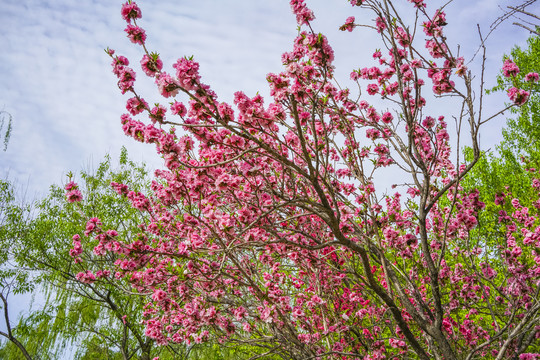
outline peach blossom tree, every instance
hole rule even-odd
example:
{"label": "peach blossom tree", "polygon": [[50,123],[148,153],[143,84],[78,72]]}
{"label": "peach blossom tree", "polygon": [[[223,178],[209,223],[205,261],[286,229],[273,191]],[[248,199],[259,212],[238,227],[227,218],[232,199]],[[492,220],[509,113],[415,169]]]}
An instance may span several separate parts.
{"label": "peach blossom tree", "polygon": [[[409,10],[398,10],[390,0],[349,0],[355,11],[372,13],[373,23],[359,25],[351,15],[340,28],[347,31],[375,31],[380,38],[380,50],[373,50],[373,62],[350,72],[354,89],[340,87],[335,77],[334,52],[325,35],[313,30],[314,14],[302,0],[290,0],[300,30],[290,51],[282,54],[283,72],[267,74],[271,99],[235,92],[233,104],[225,103],[201,78],[197,61],[185,56],[173,64],[173,73],[166,72],[158,54],[147,49],[145,30],[137,24],[143,13],[133,1],[122,5],[128,39],[141,48],[141,60],[134,64],[153,80],[164,101],[152,107],[136,89],[136,71],[128,59],[107,48],[120,91],[129,96],[121,122],[124,133],[140,142],[153,144],[164,161],[164,168],[156,171],[151,194],[139,193],[118,182],[110,185],[148,218],[133,241],[124,239],[99,219],[90,217],[84,231],[74,236],[73,261],[80,261],[86,239],[93,239],[95,259],[115,252],[119,257],[110,273],[80,272],[79,282],[130,280],[132,291],[149,299],[142,315],[147,336],[161,344],[210,342],[252,349],[253,357],[272,356],[287,359],[540,359],[540,241],[539,200],[533,209],[520,205],[519,199],[509,199],[512,206],[498,217],[506,240],[497,246],[472,231],[484,206],[479,191],[465,191],[460,182],[481,156],[479,137],[482,126],[511,107],[525,104],[530,92],[513,86],[507,90],[511,105],[494,110],[484,108],[484,65],[476,75],[467,68],[468,62],[449,45],[445,34],[446,16],[443,8],[432,8],[422,0],[408,0]],[[377,183],[382,171],[397,180],[390,193]],[[459,142],[468,142],[472,149],[471,161],[465,162],[459,154]],[[514,77],[520,70],[510,59],[503,66],[505,77]],[[81,201],[76,183],[68,184],[67,201]],[[538,175],[532,185],[540,192]]]}

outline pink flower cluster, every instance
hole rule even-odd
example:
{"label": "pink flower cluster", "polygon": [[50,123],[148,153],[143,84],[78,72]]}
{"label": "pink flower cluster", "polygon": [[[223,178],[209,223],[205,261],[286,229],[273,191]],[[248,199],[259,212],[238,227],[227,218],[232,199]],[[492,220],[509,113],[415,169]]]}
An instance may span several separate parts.
{"label": "pink flower cluster", "polygon": [[112,67],[113,65],[113,72],[119,80],[118,82],[118,86],[123,95],[127,92],[132,90],[135,81],[136,75],[133,69],[128,67],[129,63],[128,59],[123,56],[118,56],[114,57],[114,50],[108,50],[109,55],[113,58]]}
{"label": "pink flower cluster", "polygon": [[138,19],[142,17],[142,13],[140,9],[135,2],[134,2],[130,0],[123,4],[121,10],[121,14],[123,19],[129,23],[132,21],[130,20]]}
{"label": "pink flower cluster", "polygon": [[510,59],[506,59],[502,68],[503,74],[506,77],[515,77],[520,71],[519,67]]}
{"label": "pink flower cluster", "polygon": [[176,70],[176,76],[181,87],[187,90],[193,90],[197,89],[200,82],[199,68],[199,64],[191,59],[185,58],[181,58],[173,66]]}
{"label": "pink flower cluster", "polygon": [[101,222],[98,218],[94,217],[88,220],[85,229],[84,236],[88,236],[94,232],[99,234],[102,231],[100,227],[101,227],[102,223]]}
{"label": "pink flower cluster", "polygon": [[312,10],[309,9],[305,4],[304,0],[291,0],[290,3],[293,12],[296,16],[296,18],[298,25],[305,25],[309,24],[309,22],[315,19],[315,17]]}
{"label": "pink flower cluster", "polygon": [[354,21],[355,23],[355,17],[353,16],[351,16],[347,18],[344,24],[340,28],[340,30],[344,31],[346,30],[351,33],[355,26]]}
{"label": "pink flower cluster", "polygon": [[[145,49],[141,67],[153,79],[161,96],[172,99],[169,106],[158,104],[152,107],[133,90],[135,75],[126,58],[113,56],[113,72],[118,76],[120,91],[133,93],[121,118],[123,131],[138,141],[153,144],[164,161],[164,168],[156,171],[149,195],[130,189],[127,185],[114,182],[110,186],[146,219],[132,239],[124,239],[114,230],[105,231],[99,219],[89,218],[84,233],[95,246],[84,258],[116,255],[114,272],[80,272],[77,280],[90,283],[102,277],[129,282],[135,290],[149,294],[143,315],[147,335],[159,344],[241,341],[275,341],[285,357],[295,352],[315,359],[326,354],[331,357],[378,359],[408,357],[412,350],[420,358],[428,358],[438,351],[436,337],[429,333],[434,319],[440,322],[436,330],[449,342],[459,344],[458,357],[471,351],[485,357],[500,350],[508,331],[502,337],[485,309],[489,308],[512,329],[536,307],[535,282],[540,274],[540,256],[534,247],[540,244],[536,210],[498,197],[501,240],[493,253],[484,238],[472,236],[485,206],[478,191],[466,191],[460,183],[468,165],[453,162],[450,133],[444,117],[431,113],[438,107],[426,107],[424,78],[433,80],[433,94],[469,94],[458,86],[470,80],[463,58],[454,58],[443,33],[447,17],[439,9],[429,18],[422,0],[410,0],[410,9],[425,18],[426,49],[417,49],[413,35],[419,32],[384,9],[375,13],[375,28],[383,37],[389,51],[375,51],[372,60],[378,64],[353,71],[350,76],[369,95],[378,95],[391,106],[380,107],[334,81],[334,53],[325,36],[312,31],[313,14],[302,0],[290,1],[299,26],[307,25],[296,37],[291,51],[282,55],[283,71],[267,75],[272,100],[266,104],[262,96],[235,92],[233,103],[221,102],[209,86],[202,83],[198,63],[191,58],[180,58],[173,66],[175,74],[162,73],[163,62]],[[389,166],[401,171],[410,183],[394,186],[408,192],[381,196],[372,178],[380,168]],[[140,10],[127,2],[121,13],[129,25],[140,17]],[[530,95],[522,89],[509,90],[511,100],[520,105]],[[72,257],[83,254],[79,236],[73,238]],[[145,44],[144,33],[132,27],[132,42]],[[350,31],[356,26],[350,16],[342,29]],[[518,74],[509,62],[504,69],[511,76]],[[146,111],[148,118],[137,121],[131,117]],[[518,349],[508,341],[507,354]],[[535,81],[539,75],[530,74],[526,81]]]}
{"label": "pink flower cluster", "polygon": [[123,4],[121,11],[122,17],[128,24],[124,31],[126,32],[130,41],[136,44],[143,45],[146,40],[146,35],[144,30],[136,25],[132,24],[132,19],[134,23],[136,19],[142,18],[142,14],[140,9],[135,2],[132,2],[131,0]]}
{"label": "pink flower cluster", "polygon": [[428,77],[430,77],[433,82],[433,92],[438,95],[446,93],[452,92],[455,86],[454,81],[450,80],[451,72],[450,67],[446,67],[442,69],[432,69],[434,68],[428,70]]}
{"label": "pink flower cluster", "polygon": [[539,80],[539,74],[535,72],[531,72],[527,74],[524,79],[525,79],[526,83],[527,82],[537,83]]}
{"label": "pink flower cluster", "polygon": [[135,25],[128,24],[125,30],[131,42],[136,43],[134,44],[144,45],[144,44],[146,40],[146,35],[145,31],[141,28]]}
{"label": "pink flower cluster", "polygon": [[158,54],[153,53],[149,55],[145,54],[144,53],[143,57],[140,62],[141,66],[143,70],[147,76],[152,77],[156,76],[162,69],[163,67],[163,63]]}
{"label": "pink flower cluster", "polygon": [[521,89],[519,89],[515,87],[511,87],[511,88],[507,90],[507,94],[511,101],[515,104],[519,106],[520,106],[526,103],[529,97],[530,93],[531,92]]}
{"label": "pink flower cluster", "polygon": [[65,185],[65,190],[67,191],[66,196],[67,201],[71,203],[76,202],[80,202],[82,199],[82,194],[78,188],[78,186],[75,182],[71,181],[69,183]]}
{"label": "pink flower cluster", "polygon": [[134,116],[144,111],[144,110],[148,110],[149,107],[147,102],[143,99],[138,97],[133,97],[128,100],[126,104],[126,109]]}
{"label": "pink flower cluster", "polygon": [[413,3],[415,7],[420,9],[425,7],[426,5],[424,1],[425,0],[407,0],[412,3]]}
{"label": "pink flower cluster", "polygon": [[80,239],[80,235],[76,234],[77,235],[74,235],[72,239],[73,241],[73,247],[74,248],[70,249],[69,253],[71,257],[77,257],[82,254],[83,251]]}
{"label": "pink flower cluster", "polygon": [[158,87],[160,93],[163,97],[167,98],[176,96],[178,93],[180,88],[180,83],[170,75],[164,72],[162,72],[158,74],[157,73],[155,82]]}
{"label": "pink flower cluster", "polygon": [[76,280],[81,282],[84,283],[90,284],[96,281],[96,276],[89,270],[88,270],[84,272],[79,272],[76,276]]}

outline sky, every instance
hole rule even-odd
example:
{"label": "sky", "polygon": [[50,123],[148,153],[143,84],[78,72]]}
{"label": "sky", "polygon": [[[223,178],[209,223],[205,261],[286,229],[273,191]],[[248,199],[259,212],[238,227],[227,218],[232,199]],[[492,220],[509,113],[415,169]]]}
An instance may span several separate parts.
{"label": "sky", "polygon": [[[137,143],[123,134],[119,120],[127,97],[120,94],[110,67],[110,59],[102,49],[110,47],[137,63],[142,55],[141,49],[129,42],[123,31],[125,24],[120,15],[121,1],[103,0],[48,0],[0,0],[0,80],[0,109],[13,115],[13,132],[6,152],[0,152],[0,175],[23,184],[30,198],[44,196],[51,184],[65,182],[67,171],[77,172],[97,164],[109,152],[115,160],[124,145],[134,160],[147,162],[153,169],[162,165],[152,146]],[[280,55],[292,48],[292,41],[297,31],[295,21],[286,0],[265,1],[261,0],[170,0],[152,1],[139,1],[144,16],[138,24],[147,31],[149,49],[160,53],[167,70],[180,57],[193,55],[200,62],[203,81],[212,86],[222,100],[230,101],[235,91],[241,90],[252,96],[256,93],[267,94],[266,73],[281,71]],[[336,30],[349,15],[369,23],[371,18],[342,0],[308,0],[317,18],[314,23],[315,29],[326,34],[335,50],[337,74],[340,83],[351,86],[348,75],[352,69],[365,66],[377,44],[375,34],[358,27],[352,34]],[[506,2],[491,0],[456,0],[447,8],[448,36],[451,42],[460,45],[464,54],[472,54],[479,44],[476,23],[480,24],[484,35],[489,31],[489,26],[502,12],[500,8]],[[514,44],[523,45],[528,35],[526,31],[507,22],[488,38],[487,69],[491,82],[501,63],[502,54],[509,52]],[[141,80],[136,84],[150,103],[159,101],[155,88],[149,80]],[[489,140],[500,139],[500,124],[487,128]],[[428,7],[434,11],[436,2],[428,1]],[[139,79],[146,78],[139,72]]]}
{"label": "sky", "polygon": [[[122,146],[126,147],[132,159],[146,162],[150,168],[159,168],[161,163],[152,146],[138,143],[123,134],[119,119],[124,110],[128,96],[121,95],[104,49],[110,47],[136,64],[142,56],[141,49],[128,41],[123,31],[125,24],[120,15],[121,0],[0,0],[0,108],[13,116],[13,130],[6,153],[0,151],[0,176],[22,184],[29,200],[44,196],[51,184],[65,183],[68,170],[74,173],[96,166],[108,153],[116,160]],[[255,93],[268,94],[266,74],[281,71],[281,53],[291,50],[297,27],[287,0],[142,0],[138,2],[144,17],[137,23],[146,30],[148,50],[160,53],[167,71],[173,73],[171,66],[178,58],[192,55],[199,62],[203,81],[215,90],[222,101],[231,101],[235,92],[241,90],[252,97]],[[349,79],[350,70],[375,65],[370,58],[374,49],[379,47],[374,33],[358,27],[353,33],[337,31],[348,16],[354,15],[358,22],[368,23],[371,17],[358,8],[353,8],[344,0],[306,0],[317,18],[313,24],[315,30],[326,34],[336,53],[336,75],[342,86],[353,86]],[[478,23],[483,34],[487,34],[493,21],[503,13],[501,9],[517,2],[506,0],[456,0],[447,7],[448,39],[455,46],[460,45],[460,51],[468,60],[479,46]],[[528,33],[510,22],[501,25],[487,40],[486,82],[488,87],[493,85],[504,54],[508,54],[514,45],[524,46]],[[483,128],[482,145],[484,149],[492,148],[499,141],[504,117]],[[137,88],[150,104],[160,100],[152,83],[139,70]],[[500,105],[505,99],[504,94],[497,94],[488,102],[488,106]],[[445,2],[426,0],[430,12]],[[528,10],[538,14],[540,8],[537,4]],[[470,65],[471,69],[479,69],[477,62]]]}

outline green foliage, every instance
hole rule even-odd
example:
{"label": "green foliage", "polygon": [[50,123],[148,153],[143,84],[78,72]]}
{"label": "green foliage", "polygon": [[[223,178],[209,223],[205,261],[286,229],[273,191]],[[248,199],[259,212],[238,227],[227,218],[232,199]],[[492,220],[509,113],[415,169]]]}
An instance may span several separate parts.
{"label": "green foliage", "polygon": [[[12,115],[9,113],[5,111],[0,111],[0,140],[3,136],[3,151],[6,151],[11,136],[12,128]],[[3,131],[4,129],[4,125],[5,127],[5,131]]]}
{"label": "green foliage", "polygon": [[[490,152],[484,153],[477,164],[467,176],[461,184],[467,189],[478,189],[481,195],[481,199],[486,205],[486,210],[480,214],[478,226],[473,232],[476,238],[486,239],[492,250],[503,244],[505,231],[498,220],[499,210],[511,211],[509,201],[513,198],[519,198],[522,205],[532,209],[531,199],[535,198],[535,191],[531,184],[533,173],[527,169],[540,169],[540,102],[540,85],[523,81],[527,73],[534,72],[540,72],[540,37],[534,37],[528,38],[528,46],[526,50],[515,46],[508,58],[512,59],[520,69],[520,73],[514,78],[509,79],[500,74],[497,79],[497,86],[490,91],[501,91],[513,86],[529,90],[531,94],[529,100],[524,106],[511,108],[512,117],[508,119],[503,134],[503,140],[496,148],[496,153]],[[506,194],[506,201],[504,205],[495,204],[495,195]],[[464,149],[466,161],[472,159],[472,149]],[[493,256],[498,254],[489,254]]]}
{"label": "green foliage", "polygon": [[23,232],[28,221],[30,213],[30,207],[17,204],[15,193],[15,189],[8,180],[0,179],[0,244],[3,250],[0,254],[0,310],[2,310],[4,322],[0,333],[3,340],[9,340],[11,345],[13,345],[13,351],[17,356],[8,357],[0,352],[1,358],[22,358],[21,355],[28,359],[29,355],[25,346],[18,341],[19,334],[14,334],[12,324],[12,319],[9,318],[9,306],[10,294],[19,294],[32,291],[35,287],[28,272],[17,269],[13,264],[13,256],[11,250],[13,239]]}
{"label": "green foliage", "polygon": [[[27,206],[22,206],[16,203],[15,191],[11,183],[7,180],[0,179],[0,242],[4,249],[9,249],[9,245],[12,237],[16,234],[21,233],[28,218],[30,213],[30,208]],[[27,281],[27,274],[20,274],[9,267],[10,251],[2,251],[0,254],[0,283],[3,288],[9,286],[12,292],[19,293],[33,290],[32,284]]]}
{"label": "green foliage", "polygon": [[85,353],[78,359],[83,360],[92,360],[96,359],[109,360],[123,360],[122,355],[120,352],[112,350],[107,344],[103,343],[103,340],[97,336],[93,336],[88,338],[84,339],[82,346],[86,349]]}
{"label": "green foliage", "polygon": [[[38,288],[45,294],[45,306],[20,320],[13,332],[33,357],[44,359],[57,359],[66,349],[75,348],[75,359],[125,359],[152,358],[161,351],[165,356],[173,350],[183,354],[183,348],[164,350],[144,336],[144,328],[140,321],[146,299],[142,296],[130,293],[132,289],[128,281],[112,283],[105,278],[92,284],[85,284],[76,280],[77,273],[88,270],[95,271],[112,268],[117,257],[108,255],[94,261],[89,254],[97,243],[95,239],[81,236],[87,220],[80,214],[85,213],[102,220],[104,228],[115,228],[125,240],[132,238],[139,232],[137,226],[144,221],[143,215],[131,206],[128,200],[117,195],[110,186],[111,181],[127,184],[133,191],[141,191],[148,186],[146,168],[128,159],[127,152],[123,149],[118,167],[114,169],[109,156],[93,171],[83,171],[80,175],[79,187],[85,199],[80,203],[68,203],[65,199],[65,191],[61,186],[52,185],[48,196],[34,205],[37,213],[31,220],[24,217],[30,210],[14,204],[15,195],[7,182],[0,182],[1,220],[7,224],[1,228],[0,233],[4,248],[11,248],[10,254],[2,253],[0,259],[4,264],[10,259],[11,265],[0,274],[0,280],[11,281],[13,292],[26,293]],[[76,263],[69,253],[73,234],[80,234],[85,252],[81,255],[82,263]],[[0,358],[21,358],[13,343],[5,342],[0,350]]]}
{"label": "green foliage", "polygon": [[540,83],[533,84],[524,80],[525,76],[531,72],[540,72],[540,37],[535,36],[528,39],[528,47],[524,50],[518,47],[513,48],[510,57],[520,69],[520,73],[514,78],[508,79],[500,74],[497,79],[497,86],[490,91],[501,91],[511,86],[528,90],[531,92],[529,100],[526,104],[520,107],[516,107],[510,111],[518,117],[508,119],[506,128],[503,131],[503,142],[499,145],[497,149],[502,159],[506,160],[511,159],[512,154],[518,160],[520,156],[524,156],[536,161],[540,158],[540,127],[538,126],[540,119]]}

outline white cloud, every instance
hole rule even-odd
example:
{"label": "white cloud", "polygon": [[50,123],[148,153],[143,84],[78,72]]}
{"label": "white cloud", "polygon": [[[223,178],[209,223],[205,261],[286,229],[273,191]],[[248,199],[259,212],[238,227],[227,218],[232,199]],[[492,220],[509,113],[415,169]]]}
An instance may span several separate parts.
{"label": "white cloud", "polygon": [[[122,144],[127,145],[135,157],[159,164],[152,147],[136,144],[122,134],[118,118],[124,110],[124,99],[116,88],[114,76],[110,72],[109,59],[102,50],[109,45],[137,63],[142,52],[126,40],[123,30],[125,25],[119,15],[120,3],[102,0],[73,2],[68,0],[24,2],[9,0],[3,2],[3,11],[0,15],[0,34],[4,47],[0,59],[0,74],[3,83],[0,89],[0,104],[14,115],[14,132],[7,152],[0,155],[1,167],[22,179],[30,177],[30,190],[43,193],[51,182],[59,182],[62,172],[78,169],[91,156],[99,160],[108,150],[116,154]],[[280,54],[290,48],[297,29],[287,1],[264,2],[244,0],[240,1],[191,1],[140,2],[144,16],[140,25],[147,30],[149,48],[161,53],[168,69],[179,56],[192,55],[200,62],[203,79],[212,86],[223,100],[230,101],[234,92],[240,89],[251,95],[258,91],[267,95],[266,73],[281,71]],[[370,59],[375,39],[373,34],[356,30],[352,35],[336,30],[346,17],[352,14],[367,21],[370,17],[342,1],[317,1],[308,2],[318,16],[314,26],[327,34],[336,51],[337,75],[346,83],[351,69],[359,67]],[[475,22],[480,22],[485,30],[500,11],[491,0],[473,2],[458,1],[448,9],[449,34],[461,39],[462,51],[470,53],[478,41]],[[527,32],[507,25],[489,43],[489,71],[495,71],[503,51],[507,53],[514,42],[523,44]],[[142,89],[151,101],[159,101],[150,81],[144,79]]]}

